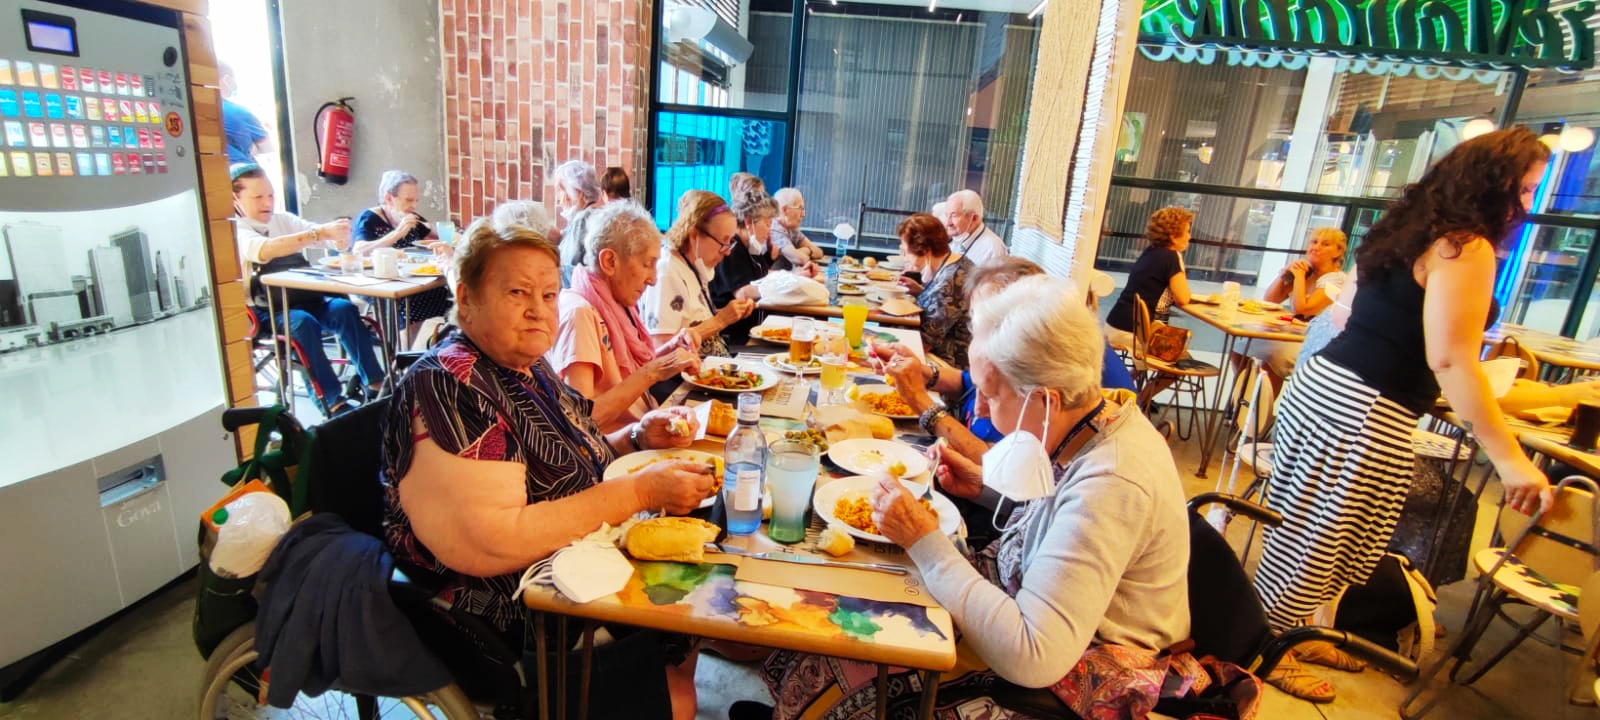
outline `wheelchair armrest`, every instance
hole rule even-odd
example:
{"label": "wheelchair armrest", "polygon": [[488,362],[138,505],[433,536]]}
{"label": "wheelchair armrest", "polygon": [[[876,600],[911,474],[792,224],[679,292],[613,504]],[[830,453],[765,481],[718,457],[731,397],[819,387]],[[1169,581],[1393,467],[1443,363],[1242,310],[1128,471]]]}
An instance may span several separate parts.
{"label": "wheelchair armrest", "polygon": [[226,409],[222,412],[221,422],[224,429],[229,432],[236,432],[242,427],[260,423],[266,413],[271,407],[239,407]]}
{"label": "wheelchair armrest", "polygon": [[425,355],[425,351],[404,351],[395,353],[394,358],[394,372],[398,373],[402,373],[407,370]]}
{"label": "wheelchair armrest", "polygon": [[1282,524],[1283,518],[1281,514],[1264,506],[1234,495],[1217,492],[1209,492],[1197,495],[1188,500],[1187,505],[1189,510],[1197,512],[1202,508],[1211,504],[1220,504],[1234,512],[1271,527],[1276,527]]}
{"label": "wheelchair armrest", "polygon": [[393,570],[388,586],[392,597],[418,607],[428,607],[449,618],[459,632],[482,651],[490,659],[500,664],[517,665],[522,659],[521,652],[509,646],[494,627],[480,617],[453,607],[438,598],[436,589],[428,587],[408,575],[397,567]]}
{"label": "wheelchair armrest", "polygon": [[1314,641],[1325,641],[1355,657],[1407,680],[1415,677],[1418,673],[1416,662],[1350,632],[1319,626],[1303,626],[1289,630],[1269,643],[1261,656],[1261,663],[1251,671],[1259,677],[1265,677],[1293,647]]}

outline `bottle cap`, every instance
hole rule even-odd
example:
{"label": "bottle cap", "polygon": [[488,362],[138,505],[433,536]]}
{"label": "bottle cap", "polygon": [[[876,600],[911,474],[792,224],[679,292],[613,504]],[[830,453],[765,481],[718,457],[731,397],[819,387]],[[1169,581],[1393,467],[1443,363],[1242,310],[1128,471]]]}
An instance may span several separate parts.
{"label": "bottle cap", "polygon": [[225,524],[229,516],[228,510],[224,507],[220,507],[211,516],[212,523],[219,526]]}

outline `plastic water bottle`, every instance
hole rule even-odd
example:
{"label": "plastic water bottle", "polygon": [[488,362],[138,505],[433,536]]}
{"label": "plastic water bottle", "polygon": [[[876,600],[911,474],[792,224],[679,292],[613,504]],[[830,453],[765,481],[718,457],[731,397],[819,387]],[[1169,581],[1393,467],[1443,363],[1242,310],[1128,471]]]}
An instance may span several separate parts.
{"label": "plastic water bottle", "polygon": [[737,403],[737,427],[728,435],[725,447],[725,465],[722,500],[725,508],[727,532],[734,535],[749,535],[759,529],[761,523],[767,449],[765,437],[757,425],[760,413],[761,397],[758,393],[741,393]]}
{"label": "plastic water bottle", "polygon": [[1234,281],[1223,282],[1223,288],[1220,297],[1220,303],[1218,317],[1223,323],[1230,323],[1236,322],[1241,290],[1239,283]]}
{"label": "plastic water bottle", "polygon": [[220,578],[235,578],[253,576],[265,563],[280,537],[288,530],[291,520],[288,506],[281,498],[269,492],[252,492],[240,496],[215,511],[209,519],[217,529],[215,546],[211,548],[208,561],[211,568]]}

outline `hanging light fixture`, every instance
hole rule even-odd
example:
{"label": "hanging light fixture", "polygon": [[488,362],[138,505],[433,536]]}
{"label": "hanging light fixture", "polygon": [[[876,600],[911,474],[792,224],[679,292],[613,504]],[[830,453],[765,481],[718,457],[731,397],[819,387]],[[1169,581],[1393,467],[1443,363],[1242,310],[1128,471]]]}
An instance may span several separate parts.
{"label": "hanging light fixture", "polygon": [[1538,137],[1539,141],[1552,151],[1555,151],[1559,149],[1559,136],[1554,133],[1547,133]]}
{"label": "hanging light fixture", "polygon": [[1558,145],[1561,150],[1570,153],[1583,152],[1593,146],[1596,138],[1594,130],[1590,128],[1569,123],[1562,130],[1558,136]]}
{"label": "hanging light fixture", "polygon": [[1471,119],[1464,124],[1461,131],[1462,138],[1468,140],[1493,132],[1497,129],[1496,123],[1492,119],[1483,116],[1479,116]]}

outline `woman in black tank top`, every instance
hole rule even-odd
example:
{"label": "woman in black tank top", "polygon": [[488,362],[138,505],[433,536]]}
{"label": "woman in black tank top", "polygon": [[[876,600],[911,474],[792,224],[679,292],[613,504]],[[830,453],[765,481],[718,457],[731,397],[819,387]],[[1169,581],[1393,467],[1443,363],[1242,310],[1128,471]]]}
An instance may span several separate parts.
{"label": "woman in black tank top", "polygon": [[[1298,625],[1347,586],[1364,584],[1390,541],[1412,478],[1411,430],[1442,393],[1479,440],[1503,480],[1508,504],[1528,513],[1552,502],[1547,478],[1526,458],[1498,409],[1478,360],[1495,274],[1495,248],[1530,209],[1532,193],[1544,173],[1550,152],[1524,127],[1488,133],[1459,145],[1405,192],[1372,229],[1356,254],[1360,288],[1344,331],[1297,371],[1279,406],[1268,504],[1285,515],[1286,523],[1269,532],[1255,583],[1277,631]],[[1291,694],[1322,702],[1332,698],[1332,688],[1292,662],[1267,679]],[[1336,666],[1354,662],[1330,647],[1312,648],[1301,656]]]}

